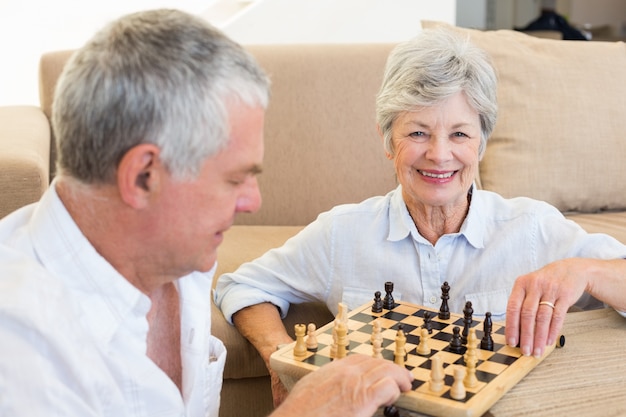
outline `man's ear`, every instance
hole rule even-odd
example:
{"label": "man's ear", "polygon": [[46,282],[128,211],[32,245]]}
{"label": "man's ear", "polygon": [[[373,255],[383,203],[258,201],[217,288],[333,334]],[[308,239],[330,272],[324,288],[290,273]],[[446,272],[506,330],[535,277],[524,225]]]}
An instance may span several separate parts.
{"label": "man's ear", "polygon": [[160,150],[156,145],[150,144],[140,144],[132,148],[125,153],[118,164],[117,171],[117,185],[122,200],[131,207],[139,209],[145,207],[149,202],[151,196],[159,189],[161,178],[160,178],[162,166],[159,159]]}

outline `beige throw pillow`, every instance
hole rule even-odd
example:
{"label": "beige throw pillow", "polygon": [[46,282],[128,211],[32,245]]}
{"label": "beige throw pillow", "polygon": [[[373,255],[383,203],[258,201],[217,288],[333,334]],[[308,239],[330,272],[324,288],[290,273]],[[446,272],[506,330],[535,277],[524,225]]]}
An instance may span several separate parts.
{"label": "beige throw pillow", "polygon": [[[626,45],[622,42],[589,42],[542,39],[511,30],[485,31],[456,28],[459,32],[468,34],[474,43],[489,53],[497,70],[499,81],[498,94],[499,114],[497,123],[480,166],[480,177],[483,188],[497,192],[506,197],[525,196],[547,201],[564,211],[596,212],[601,210],[626,208]],[[427,21],[422,23],[423,29],[447,24]]]}

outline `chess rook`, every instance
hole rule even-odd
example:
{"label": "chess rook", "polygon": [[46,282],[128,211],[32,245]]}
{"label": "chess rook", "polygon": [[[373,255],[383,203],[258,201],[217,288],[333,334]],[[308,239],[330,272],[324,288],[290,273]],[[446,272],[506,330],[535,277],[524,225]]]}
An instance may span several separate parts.
{"label": "chess rook", "polygon": [[383,307],[388,310],[394,309],[395,303],[392,293],[394,288],[394,286],[393,282],[387,281],[389,282],[385,282],[385,294],[386,292],[383,302]]}
{"label": "chess rook", "polygon": [[294,328],[296,339],[296,344],[293,352],[295,357],[301,357],[307,355],[307,349],[304,337],[305,336],[306,328],[304,324],[295,324]]}

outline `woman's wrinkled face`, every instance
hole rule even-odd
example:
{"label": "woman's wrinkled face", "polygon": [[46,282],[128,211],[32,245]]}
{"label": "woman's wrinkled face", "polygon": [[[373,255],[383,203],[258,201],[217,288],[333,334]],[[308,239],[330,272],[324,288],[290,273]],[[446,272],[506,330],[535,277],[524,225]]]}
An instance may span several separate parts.
{"label": "woman's wrinkled face", "polygon": [[470,106],[464,93],[460,92],[455,95],[431,107],[422,107],[402,113],[394,120],[392,127],[392,138],[395,154],[393,158],[397,177],[403,188],[404,199],[408,207],[448,207],[467,205],[467,194],[477,174],[481,136],[481,126],[478,112]]}

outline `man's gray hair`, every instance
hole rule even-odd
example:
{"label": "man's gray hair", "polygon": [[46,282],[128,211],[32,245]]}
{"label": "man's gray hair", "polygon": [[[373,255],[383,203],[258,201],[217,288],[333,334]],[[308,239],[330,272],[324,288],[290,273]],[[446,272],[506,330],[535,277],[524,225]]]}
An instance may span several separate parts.
{"label": "man's gray hair", "polygon": [[57,139],[59,174],[73,177],[84,183],[103,183],[112,181],[118,164],[128,150],[141,143],[151,143],[159,146],[161,160],[175,178],[192,178],[197,176],[204,161],[226,146],[229,138],[228,105],[267,106],[269,98],[269,80],[250,54],[202,19],[180,11],[163,9],[134,13],[116,20],[99,32],[70,59],[57,85],[53,107],[52,124]]}

